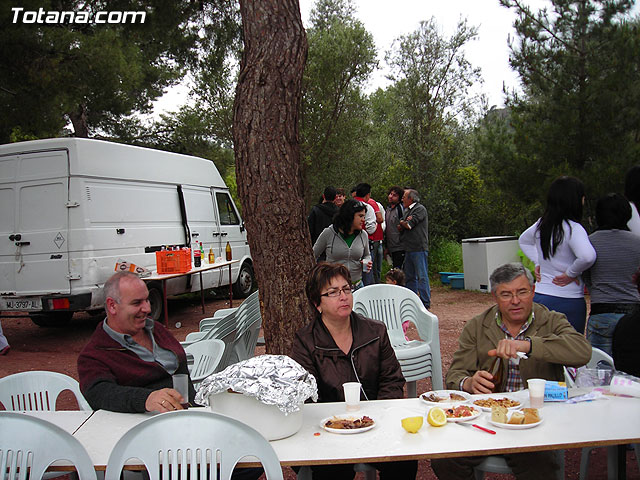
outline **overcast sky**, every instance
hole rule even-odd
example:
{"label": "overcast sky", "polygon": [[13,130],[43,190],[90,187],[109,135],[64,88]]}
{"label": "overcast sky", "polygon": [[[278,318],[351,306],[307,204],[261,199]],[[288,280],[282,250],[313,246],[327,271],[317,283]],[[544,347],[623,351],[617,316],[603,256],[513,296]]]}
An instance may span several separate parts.
{"label": "overcast sky", "polygon": [[[489,99],[489,105],[504,106],[502,90],[503,82],[510,88],[519,86],[518,77],[510,68],[508,62],[509,51],[507,41],[509,33],[513,35],[513,24],[515,17],[513,10],[501,7],[498,0],[392,0],[354,0],[357,9],[356,16],[374,36],[381,68],[385,66],[383,61],[385,53],[399,36],[409,34],[418,28],[419,22],[434,17],[444,34],[448,36],[452,35],[460,18],[466,18],[469,25],[478,27],[478,38],[465,49],[466,56],[473,65],[481,68],[484,81],[482,89]],[[300,0],[301,16],[306,28],[309,24],[309,15],[315,0]],[[378,71],[373,78],[370,88],[374,89],[387,84],[384,71]],[[536,10],[550,3],[546,0],[528,0],[526,3]]]}

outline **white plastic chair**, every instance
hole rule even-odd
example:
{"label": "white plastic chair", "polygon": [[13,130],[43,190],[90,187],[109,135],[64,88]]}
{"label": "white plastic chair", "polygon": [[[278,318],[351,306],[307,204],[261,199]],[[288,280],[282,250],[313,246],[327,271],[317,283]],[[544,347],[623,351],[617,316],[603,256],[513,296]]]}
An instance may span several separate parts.
{"label": "white plastic chair", "polygon": [[245,360],[254,356],[262,321],[259,301],[258,290],[244,300],[236,312],[237,329],[234,341],[230,360],[230,364]]}
{"label": "white plastic chair", "polygon": [[75,395],[80,410],[92,410],[90,406],[80,391],[78,382],[74,379],[61,373],[46,371],[27,371],[10,375],[0,379],[0,401],[8,411],[50,411],[55,410],[56,400],[62,391],[69,390]]}
{"label": "white plastic chair", "polygon": [[225,344],[222,340],[216,339],[210,339],[193,343],[185,348],[185,352],[194,356],[194,364],[190,366],[189,373],[194,386],[198,384],[208,376],[214,373],[225,351]]}
{"label": "white plastic chair", "polygon": [[0,465],[1,479],[7,471],[7,478],[12,480],[39,479],[43,477],[48,467],[57,460],[66,460],[72,463],[75,467],[80,480],[96,480],[96,474],[93,463],[82,444],[69,433],[57,426],[44,420],[17,412],[0,412]]}
{"label": "white plastic chair", "polygon": [[[438,323],[437,317],[426,309],[417,295],[407,288],[401,286],[385,284],[377,284],[362,288],[354,292],[354,311],[364,316],[383,321],[386,325],[389,337],[407,384],[408,397],[417,397],[416,380],[431,377],[434,390],[443,389],[443,382]],[[416,327],[421,340],[406,340],[401,323],[407,320],[411,321]]]}
{"label": "white plastic chair", "polygon": [[[595,347],[592,347],[592,356],[586,367],[590,369],[597,369],[600,361],[604,362],[613,368],[614,368],[614,361],[612,357],[605,352]],[[605,448],[607,449],[607,475],[608,479],[617,479],[618,477],[617,446],[610,446]],[[598,447],[584,447],[581,452],[580,469],[580,479],[584,480],[588,479],[588,470],[591,450]]]}
{"label": "white plastic chair", "polygon": [[[257,457],[261,462],[268,480],[283,480],[283,474],[277,455],[267,440],[252,428],[236,420],[207,411],[185,410],[156,415],[138,424],[125,433],[117,443],[110,454],[106,469],[105,480],[118,480],[126,461],[136,457],[144,463],[151,479],[175,480],[187,477],[187,469],[191,469],[190,478],[230,479],[234,468],[238,461],[247,456]],[[220,477],[216,472],[218,462]]]}

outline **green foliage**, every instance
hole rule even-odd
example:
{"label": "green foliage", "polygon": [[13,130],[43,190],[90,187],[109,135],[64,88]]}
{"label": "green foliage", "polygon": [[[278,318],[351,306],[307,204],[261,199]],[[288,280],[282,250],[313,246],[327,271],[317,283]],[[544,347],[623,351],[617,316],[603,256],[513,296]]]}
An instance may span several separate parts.
{"label": "green foliage", "polygon": [[[638,19],[627,19],[633,2],[629,0],[552,0],[550,8],[534,12],[517,0],[500,0],[503,6],[514,9],[517,15],[516,27],[518,41],[511,44],[511,66],[520,74],[525,94],[509,93],[515,153],[510,167],[492,171],[494,177],[504,190],[527,201],[542,201],[551,182],[557,175],[574,175],[585,181],[588,196],[592,198],[613,190],[620,190],[620,183],[626,169],[640,158],[638,127],[640,123],[640,34]],[[527,181],[523,186],[514,181],[509,188],[508,181],[514,179],[510,172],[516,167]]]}
{"label": "green foliage", "polygon": [[367,172],[376,170],[363,147],[371,136],[368,107],[361,88],[377,64],[375,47],[372,36],[353,15],[353,6],[349,0],[318,0],[311,14],[311,26],[307,31],[309,50],[303,81],[303,95],[301,117],[303,168],[307,185],[307,204],[315,203],[321,191],[329,184],[345,188],[363,181],[373,182],[371,178],[367,178]]}
{"label": "green foliage", "polygon": [[462,247],[460,243],[454,241],[441,239],[432,243],[429,252],[429,274],[430,278],[436,278],[439,272],[443,271],[448,272],[463,272],[463,266]]}

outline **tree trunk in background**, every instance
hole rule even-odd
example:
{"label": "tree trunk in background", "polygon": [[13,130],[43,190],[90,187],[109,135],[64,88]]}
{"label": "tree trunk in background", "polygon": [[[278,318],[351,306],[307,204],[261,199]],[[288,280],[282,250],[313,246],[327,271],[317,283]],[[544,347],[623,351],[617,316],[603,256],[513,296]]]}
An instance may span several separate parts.
{"label": "tree trunk in background", "polygon": [[244,48],[234,106],[233,132],[238,190],[244,213],[249,242],[260,293],[261,307],[267,354],[290,354],[294,333],[311,317],[304,291],[307,276],[314,264],[309,231],[306,219],[300,164],[299,127],[299,114],[301,95],[301,83],[307,52],[307,44],[297,0],[240,0],[240,6],[243,24]]}
{"label": "tree trunk in background", "polygon": [[74,136],[82,138],[88,138],[89,134],[86,105],[82,104],[79,105],[77,110],[69,113],[69,117],[71,121],[74,128]]}

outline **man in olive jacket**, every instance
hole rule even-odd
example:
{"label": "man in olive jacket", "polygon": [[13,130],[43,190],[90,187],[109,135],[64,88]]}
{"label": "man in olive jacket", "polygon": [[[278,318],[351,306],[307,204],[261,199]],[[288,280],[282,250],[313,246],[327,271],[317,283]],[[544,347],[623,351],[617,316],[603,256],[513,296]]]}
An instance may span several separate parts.
{"label": "man in olive jacket", "polygon": [[[587,364],[591,356],[591,347],[587,340],[573,328],[564,315],[533,303],[534,281],[530,272],[521,263],[511,263],[500,266],[490,276],[492,294],[497,304],[471,320],[466,324],[459,339],[459,346],[446,377],[447,388],[463,390],[469,393],[483,393],[516,391],[527,387],[526,380],[530,378],[541,378],[560,381],[564,379],[563,365],[577,367]],[[561,460],[553,451],[504,455],[505,459],[518,479],[557,478]],[[440,480],[451,479],[473,478],[473,467],[484,461],[483,456],[454,459],[432,459],[432,467]],[[492,383],[493,376],[488,372],[496,356],[503,358],[502,382],[496,386]],[[524,352],[528,358],[518,360],[517,352]]]}

